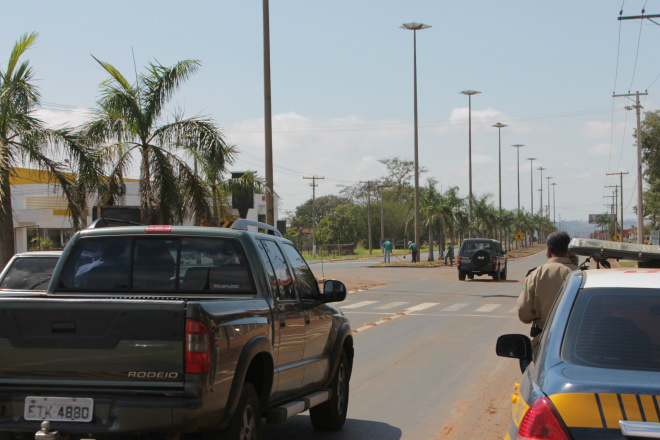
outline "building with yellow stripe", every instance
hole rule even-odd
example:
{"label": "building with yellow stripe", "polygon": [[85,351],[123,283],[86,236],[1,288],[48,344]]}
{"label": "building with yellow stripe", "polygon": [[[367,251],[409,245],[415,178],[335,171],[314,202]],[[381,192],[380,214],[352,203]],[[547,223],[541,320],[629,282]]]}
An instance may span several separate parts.
{"label": "building with yellow stripe", "polygon": [[[49,172],[25,168],[13,168],[10,179],[13,211],[15,243],[15,252],[24,252],[30,250],[37,250],[44,247],[55,249],[60,249],[64,247],[73,233],[70,215],[67,202],[60,186]],[[122,196],[119,205],[128,206],[140,206],[138,179],[124,179],[126,187],[126,194]],[[264,221],[266,212],[265,197],[261,194],[254,194],[254,209],[249,209],[247,219],[257,221]],[[94,194],[88,198],[87,224],[91,223],[93,219],[93,211],[96,198]],[[238,217],[238,212],[231,212]],[[275,212],[277,216],[277,206]]]}

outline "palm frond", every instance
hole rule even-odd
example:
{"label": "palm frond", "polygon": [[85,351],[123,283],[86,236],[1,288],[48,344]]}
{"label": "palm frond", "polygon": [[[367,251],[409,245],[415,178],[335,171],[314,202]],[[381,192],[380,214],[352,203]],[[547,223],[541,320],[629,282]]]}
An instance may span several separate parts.
{"label": "palm frond", "polygon": [[185,60],[177,62],[174,66],[169,67],[165,67],[159,64],[151,63],[148,69],[149,75],[145,75],[141,76],[141,84],[143,85],[145,106],[145,114],[149,119],[153,123],[159,116],[165,103],[169,101],[174,92],[179,88],[181,84],[197,71],[201,64],[199,60]]}
{"label": "palm frond", "polygon": [[5,72],[5,81],[8,82],[10,77],[14,76],[14,71],[17,64],[20,58],[36,41],[38,37],[38,33],[35,32],[28,34],[27,33],[21,36],[14,46],[8,62],[7,70]]}
{"label": "palm frond", "polygon": [[102,61],[91,55],[101,66],[105,70],[110,74],[112,78],[105,81],[101,84],[101,87],[104,87],[108,84],[113,80],[120,85],[123,90],[128,91],[132,89],[131,85],[119,71],[115,67],[108,63]]}

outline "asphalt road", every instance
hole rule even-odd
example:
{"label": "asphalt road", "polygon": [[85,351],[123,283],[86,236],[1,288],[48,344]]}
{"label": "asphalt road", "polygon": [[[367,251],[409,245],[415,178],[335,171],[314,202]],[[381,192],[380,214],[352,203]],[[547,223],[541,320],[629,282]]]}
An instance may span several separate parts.
{"label": "asphalt road", "polygon": [[[355,333],[355,359],[347,423],[340,432],[320,433],[313,430],[307,414],[297,416],[282,424],[265,426],[264,438],[269,440],[298,438],[399,440],[503,438],[510,415],[510,397],[513,384],[520,374],[517,361],[497,357],[493,352],[497,336],[506,333],[527,333],[529,328],[518,320],[515,307],[526,271],[546,261],[542,254],[509,262],[509,280],[495,282],[489,277],[477,277],[472,281],[459,282],[455,267],[429,268],[371,268],[360,262],[323,264],[325,278],[361,278],[367,284],[376,282],[379,286],[351,293],[339,306],[350,319]],[[316,273],[318,265],[311,265]]]}

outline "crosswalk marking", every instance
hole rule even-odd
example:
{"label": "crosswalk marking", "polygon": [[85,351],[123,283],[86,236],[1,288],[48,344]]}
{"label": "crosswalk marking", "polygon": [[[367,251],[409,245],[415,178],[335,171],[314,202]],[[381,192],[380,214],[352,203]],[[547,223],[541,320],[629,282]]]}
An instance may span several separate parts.
{"label": "crosswalk marking", "polygon": [[340,307],[343,309],[353,309],[358,308],[369,305],[377,303],[379,301],[364,301],[360,302],[344,306]]}
{"label": "crosswalk marking", "polygon": [[376,309],[383,310],[388,310],[394,308],[399,307],[408,303],[409,302],[393,302],[377,307],[376,308]]}
{"label": "crosswalk marking", "polygon": [[455,304],[444,308],[440,311],[457,311],[469,305],[469,303],[457,303]]}
{"label": "crosswalk marking", "polygon": [[502,304],[486,304],[476,309],[475,312],[490,312],[498,308]]}
{"label": "crosswalk marking", "polygon": [[411,312],[424,310],[434,306],[438,305],[438,303],[421,303],[421,304],[406,309],[407,312]]}

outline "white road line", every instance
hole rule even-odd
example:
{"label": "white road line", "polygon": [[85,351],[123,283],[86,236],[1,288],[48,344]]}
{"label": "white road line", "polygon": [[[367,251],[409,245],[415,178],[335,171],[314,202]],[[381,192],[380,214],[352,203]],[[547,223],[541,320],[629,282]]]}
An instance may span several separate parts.
{"label": "white road line", "polygon": [[469,305],[469,303],[457,303],[450,306],[444,308],[440,311],[457,311]]}
{"label": "white road line", "polygon": [[518,307],[516,306],[515,306],[508,312],[511,313],[516,313],[517,315],[518,311]]}
{"label": "white road line", "polygon": [[487,304],[475,310],[475,312],[491,312],[501,306],[501,304]]}
{"label": "white road line", "polygon": [[375,308],[381,310],[386,310],[402,306],[403,305],[408,304],[408,302],[393,302],[386,304]]}
{"label": "white road line", "polygon": [[363,301],[361,302],[360,302],[352,304],[346,306],[342,306],[341,309],[353,309],[358,308],[369,305],[377,303],[379,301]]}
{"label": "white road line", "polygon": [[421,303],[421,304],[406,309],[406,313],[424,310],[434,306],[438,305],[438,303]]}

